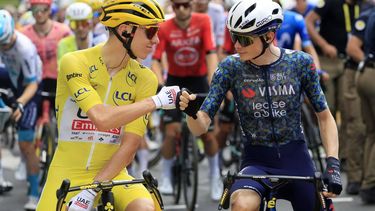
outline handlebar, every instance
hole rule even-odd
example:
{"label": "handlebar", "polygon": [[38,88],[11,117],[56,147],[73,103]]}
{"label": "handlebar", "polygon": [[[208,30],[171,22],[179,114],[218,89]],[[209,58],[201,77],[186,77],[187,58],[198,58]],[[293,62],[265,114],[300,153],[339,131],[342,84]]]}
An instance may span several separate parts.
{"label": "handlebar", "polygon": [[159,204],[160,208],[163,209],[164,207],[162,199],[160,194],[157,188],[157,181],[151,174],[147,169],[143,173],[143,179],[124,180],[110,181],[105,181],[97,183],[86,184],[72,187],[70,187],[70,179],[64,179],[60,187],[56,192],[56,194],[58,201],[56,207],[56,211],[61,211],[66,197],[69,192],[73,192],[78,191],[90,189],[101,189],[99,190],[110,192],[113,187],[122,185],[141,184],[145,185],[149,192],[155,196],[156,200]]}
{"label": "handlebar", "polygon": [[[229,206],[229,191],[236,179],[251,179],[261,183],[261,185],[272,191],[273,190],[277,189],[286,184],[293,181],[304,181],[312,183],[316,186],[317,193],[323,191],[328,191],[323,182],[322,174],[319,172],[315,172],[314,176],[297,176],[275,175],[247,175],[240,173],[234,173],[228,172],[228,173],[224,180],[224,190],[221,199],[220,198],[218,209],[222,211],[222,208],[227,209]],[[325,207],[326,206],[323,198],[319,195],[320,206]],[[267,179],[272,185],[268,184],[263,180]]]}

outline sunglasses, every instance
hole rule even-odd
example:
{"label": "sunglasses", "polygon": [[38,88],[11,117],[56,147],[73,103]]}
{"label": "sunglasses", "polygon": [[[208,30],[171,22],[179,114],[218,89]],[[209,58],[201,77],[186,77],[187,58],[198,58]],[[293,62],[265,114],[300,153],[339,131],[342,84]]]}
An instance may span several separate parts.
{"label": "sunglasses", "polygon": [[39,6],[35,6],[31,7],[31,10],[33,14],[36,14],[40,12],[42,13],[46,13],[49,12],[50,8],[49,7]]}
{"label": "sunglasses", "polygon": [[156,25],[150,26],[142,26],[138,25],[130,24],[129,25],[144,29],[146,36],[150,41],[155,35],[156,35],[159,30],[159,26],[154,26]]}
{"label": "sunglasses", "polygon": [[189,2],[185,2],[183,3],[172,3],[172,7],[177,10],[181,8],[182,7],[185,9],[187,9],[191,7],[191,3]]}
{"label": "sunglasses", "polygon": [[242,47],[246,47],[252,45],[254,42],[254,37],[250,36],[240,35],[230,32],[231,39],[234,44],[235,42],[236,44],[237,40]]}
{"label": "sunglasses", "polygon": [[76,29],[80,27],[82,28],[86,28],[90,26],[90,21],[84,20],[79,20],[75,21],[70,21],[70,25],[71,29],[75,30]]}

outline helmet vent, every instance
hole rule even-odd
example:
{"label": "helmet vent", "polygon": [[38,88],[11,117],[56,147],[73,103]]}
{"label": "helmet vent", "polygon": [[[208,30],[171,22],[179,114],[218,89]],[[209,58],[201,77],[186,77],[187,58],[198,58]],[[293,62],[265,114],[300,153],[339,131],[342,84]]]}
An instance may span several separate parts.
{"label": "helmet vent", "polygon": [[236,28],[240,25],[242,21],[242,17],[240,17],[237,21],[234,26],[234,28]]}
{"label": "helmet vent", "polygon": [[272,13],[272,15],[275,15],[279,13],[279,9],[274,9]]}
{"label": "helmet vent", "polygon": [[247,9],[246,10],[244,15],[246,18],[248,14],[252,12],[255,8],[256,7],[256,3],[254,4]]}
{"label": "helmet vent", "polygon": [[255,23],[255,19],[253,19],[244,26],[241,28],[246,29],[252,27]]}

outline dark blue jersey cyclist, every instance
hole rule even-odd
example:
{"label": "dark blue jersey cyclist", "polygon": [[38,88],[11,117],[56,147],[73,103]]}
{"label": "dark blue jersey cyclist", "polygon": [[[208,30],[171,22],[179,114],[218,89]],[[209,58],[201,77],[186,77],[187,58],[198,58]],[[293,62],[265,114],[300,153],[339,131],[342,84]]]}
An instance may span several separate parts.
{"label": "dark blue jersey cyclist", "polygon": [[[227,57],[219,66],[213,78],[209,92],[199,111],[194,100],[196,96],[183,91],[179,99],[179,108],[189,115],[197,118],[187,117],[188,125],[193,134],[198,135],[205,132],[224,98],[227,91],[231,90],[237,107],[243,134],[244,148],[242,159],[241,172],[247,174],[257,174],[313,176],[314,168],[308,152],[301,126],[301,96],[304,92],[311,102],[318,117],[321,133],[328,158],[327,163],[327,169],[324,174],[328,185],[328,192],[322,193],[328,197],[334,197],[341,192],[342,188],[339,169],[338,152],[338,137],[336,124],[328,108],[325,97],[320,87],[318,74],[311,56],[305,53],[276,47],[273,43],[276,31],[280,26],[283,20],[282,8],[270,0],[241,0],[229,10],[227,25],[236,49],[237,55]],[[232,210],[259,210],[261,200],[268,191],[258,182],[251,180],[236,180],[231,190],[231,204]],[[300,182],[292,182],[278,190],[277,197],[291,201],[294,210],[313,210],[316,199],[314,185]]]}

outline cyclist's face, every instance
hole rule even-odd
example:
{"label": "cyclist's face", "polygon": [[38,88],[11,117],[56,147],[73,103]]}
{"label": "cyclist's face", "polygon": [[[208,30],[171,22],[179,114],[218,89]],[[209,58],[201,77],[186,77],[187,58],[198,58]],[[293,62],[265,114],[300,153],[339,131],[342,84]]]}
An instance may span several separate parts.
{"label": "cyclist's face", "polygon": [[252,40],[249,42],[240,41],[241,38],[236,39],[238,40],[233,40],[235,49],[236,51],[239,55],[241,60],[245,61],[250,60],[260,54],[263,45],[259,37],[255,36],[248,39]]}
{"label": "cyclist's face", "polygon": [[179,21],[184,21],[188,20],[191,16],[192,10],[192,2],[189,0],[173,0],[172,2],[172,6],[173,10],[175,13],[175,18]]}
{"label": "cyclist's face", "polygon": [[158,44],[159,40],[157,34],[158,28],[159,30],[158,25],[154,25],[150,26],[133,26],[138,28],[135,32],[132,43],[131,48],[134,54],[139,58],[144,59],[153,51],[154,45]]}
{"label": "cyclist's face", "polygon": [[46,4],[33,4],[31,7],[31,9],[33,16],[35,19],[37,24],[43,24],[49,19],[50,11],[50,6]]}
{"label": "cyclist's face", "polygon": [[71,29],[74,31],[75,36],[83,40],[87,38],[88,34],[90,31],[92,27],[92,23],[91,20],[80,20],[78,21],[71,21],[70,24]]}

